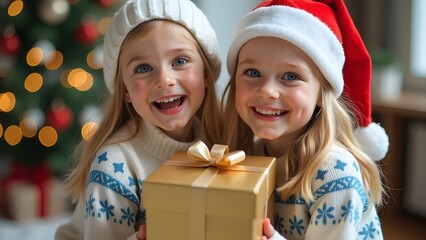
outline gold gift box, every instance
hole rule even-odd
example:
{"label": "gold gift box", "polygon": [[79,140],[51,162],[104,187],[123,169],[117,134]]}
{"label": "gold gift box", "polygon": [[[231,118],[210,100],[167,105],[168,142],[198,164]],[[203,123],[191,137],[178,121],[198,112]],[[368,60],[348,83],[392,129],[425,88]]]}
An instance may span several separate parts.
{"label": "gold gift box", "polygon": [[[164,240],[232,240],[238,239],[249,240],[259,240],[263,234],[262,225],[265,216],[272,217],[273,193],[275,181],[275,157],[246,156],[244,161],[240,162],[236,166],[247,166],[253,168],[261,169],[261,171],[227,170],[214,167],[203,168],[163,165],[143,182],[142,187],[143,206],[146,212],[147,239]],[[181,161],[189,158],[186,151],[179,151],[173,155],[169,161]]]}

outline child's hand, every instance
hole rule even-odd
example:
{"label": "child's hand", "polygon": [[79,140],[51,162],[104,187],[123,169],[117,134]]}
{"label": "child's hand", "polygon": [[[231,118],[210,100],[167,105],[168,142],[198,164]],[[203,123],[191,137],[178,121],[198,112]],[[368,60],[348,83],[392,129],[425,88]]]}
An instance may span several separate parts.
{"label": "child's hand", "polygon": [[263,222],[263,232],[264,236],[261,237],[261,240],[287,240],[277,232],[275,230],[271,223],[269,218],[265,218]]}
{"label": "child's hand", "polygon": [[263,230],[264,236],[262,236],[261,240],[266,240],[272,237],[272,236],[275,232],[275,230],[271,223],[269,218],[265,218],[263,222]]}
{"label": "child's hand", "polygon": [[137,239],[140,240],[145,240],[146,238],[146,225],[141,225],[137,233],[136,234]]}

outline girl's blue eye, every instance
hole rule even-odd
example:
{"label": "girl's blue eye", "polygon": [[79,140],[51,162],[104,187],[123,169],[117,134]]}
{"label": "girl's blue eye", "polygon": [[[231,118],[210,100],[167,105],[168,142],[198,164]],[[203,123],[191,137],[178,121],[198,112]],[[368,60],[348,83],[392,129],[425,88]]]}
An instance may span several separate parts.
{"label": "girl's blue eye", "polygon": [[285,73],[283,76],[283,80],[294,81],[294,80],[298,80],[300,79],[297,74],[293,73]]}
{"label": "girl's blue eye", "polygon": [[153,69],[150,65],[144,64],[137,66],[135,70],[136,73],[145,73],[153,71]]}
{"label": "girl's blue eye", "polygon": [[188,60],[182,57],[178,57],[180,58],[176,58],[173,62],[172,65],[175,66],[180,66],[185,64],[189,61]]}
{"label": "girl's blue eye", "polygon": [[245,73],[247,76],[255,78],[261,77],[261,73],[258,70],[254,69],[248,69]]}

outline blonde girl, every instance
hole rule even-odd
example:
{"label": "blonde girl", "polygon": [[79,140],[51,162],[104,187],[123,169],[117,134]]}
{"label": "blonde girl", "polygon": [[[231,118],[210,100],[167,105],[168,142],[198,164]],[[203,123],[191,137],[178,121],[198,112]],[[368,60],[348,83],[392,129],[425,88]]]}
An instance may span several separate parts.
{"label": "blonde girl", "polygon": [[205,15],[190,0],[132,0],[125,3],[115,14],[105,37],[104,48],[104,74],[105,82],[110,94],[104,106],[103,120],[88,142],[82,141],[76,152],[77,164],[69,176],[67,188],[72,194],[73,199],[78,201],[71,222],[60,227],[56,233],[56,239],[136,239],[138,230],[145,222],[143,204],[141,200],[142,191],[141,186],[142,181],[155,170],[176,151],[186,149],[196,141],[200,139],[211,145],[220,139],[221,124],[219,108],[214,85],[219,75],[221,64],[216,36]]}
{"label": "blonde girl", "polygon": [[277,171],[274,219],[264,221],[264,239],[383,239],[376,207],[382,204],[384,191],[378,166],[372,159],[378,160],[385,156],[388,146],[388,141],[385,131],[378,125],[371,122],[369,87],[371,76],[371,62],[367,51],[345,7],[343,0],[327,1],[297,0],[269,0],[263,2],[253,11],[244,16],[238,24],[228,52],[228,70],[232,76],[227,89],[225,113],[227,117],[225,132],[230,149],[242,149],[253,154],[259,154],[277,157]]}

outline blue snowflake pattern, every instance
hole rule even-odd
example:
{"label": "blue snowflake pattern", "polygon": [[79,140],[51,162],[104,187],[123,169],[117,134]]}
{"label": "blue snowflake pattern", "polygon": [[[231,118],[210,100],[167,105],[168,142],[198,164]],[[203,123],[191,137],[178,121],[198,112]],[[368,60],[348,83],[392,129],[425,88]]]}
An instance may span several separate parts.
{"label": "blue snowflake pattern", "polygon": [[302,231],[304,231],[305,227],[303,225],[303,219],[299,220],[298,221],[295,215],[292,221],[292,219],[289,219],[290,227],[291,230],[295,230],[296,228],[296,232],[297,231],[299,235],[302,235]]}
{"label": "blue snowflake pattern", "polygon": [[274,202],[277,203],[284,203],[284,201],[281,196],[281,193],[279,191],[275,190],[274,193]]}
{"label": "blue snowflake pattern", "polygon": [[379,229],[377,229],[378,234],[381,235],[381,224],[380,220],[378,216],[375,217],[375,218],[377,225]]}
{"label": "blue snowflake pattern", "polygon": [[139,208],[137,215],[137,219],[140,219],[144,222],[146,222],[146,210],[144,209],[140,210]]}
{"label": "blue snowflake pattern", "polygon": [[124,173],[123,166],[124,168],[124,163],[113,163],[114,169],[114,173],[115,173],[119,172]]}
{"label": "blue snowflake pattern", "polygon": [[377,230],[374,228],[374,224],[371,220],[370,224],[368,224],[363,227],[361,232],[359,232],[359,235],[363,236],[363,240],[372,239],[374,239],[374,232]]}
{"label": "blue snowflake pattern", "polygon": [[98,156],[98,164],[102,162],[103,161],[107,161],[108,160],[107,156],[107,152],[106,152],[102,153],[102,154]]}
{"label": "blue snowflake pattern", "polygon": [[345,222],[349,216],[349,221],[352,222],[353,214],[353,209],[354,207],[352,203],[352,200],[349,200],[347,206],[343,205],[341,208],[343,212],[341,215],[343,218]]}
{"label": "blue snowflake pattern", "polygon": [[108,201],[107,200],[106,198],[104,202],[100,201],[99,202],[102,208],[101,207],[100,212],[105,213],[107,221],[108,219],[109,221],[109,217],[111,216],[115,216],[114,211],[113,213],[114,207],[113,205],[109,205]]}
{"label": "blue snowflake pattern", "polygon": [[380,228],[381,226],[381,222],[378,216],[376,216],[375,219],[377,222],[377,224]]}
{"label": "blue snowflake pattern", "polygon": [[336,166],[333,168],[337,169],[341,169],[339,170],[344,171],[345,166],[346,168],[347,163],[340,161],[342,160],[337,160]]}
{"label": "blue snowflake pattern", "polygon": [[127,210],[121,209],[121,211],[123,214],[121,218],[122,219],[126,221],[127,220],[128,227],[129,226],[130,226],[135,222],[135,218],[134,213],[133,214],[128,206]]}
{"label": "blue snowflake pattern", "polygon": [[284,224],[283,223],[284,219],[277,213],[275,213],[274,218],[275,226],[274,226],[277,232],[282,233],[282,229],[284,228]]}
{"label": "blue snowflake pattern", "polygon": [[354,211],[354,216],[353,218],[355,227],[357,225],[360,219],[360,215],[361,215],[359,210],[357,206]]}
{"label": "blue snowflake pattern", "polygon": [[130,176],[128,176],[129,183],[129,187],[134,186],[136,185],[135,180],[135,179]]}
{"label": "blue snowflake pattern", "polygon": [[315,179],[317,179],[324,180],[325,178],[325,176],[328,171],[326,170],[318,170],[317,175]]}
{"label": "blue snowflake pattern", "polygon": [[86,217],[91,215],[94,214],[93,210],[94,208],[93,203],[95,202],[95,198],[93,198],[92,193],[89,197],[89,198],[86,202],[86,206],[85,210],[86,214]]}
{"label": "blue snowflake pattern", "polygon": [[328,209],[326,203],[324,203],[322,208],[323,209],[319,208],[317,210],[319,214],[316,217],[317,220],[322,219],[322,222],[325,226],[327,223],[327,218],[334,219],[334,215],[330,213],[332,213],[334,209],[334,207],[329,207]]}

